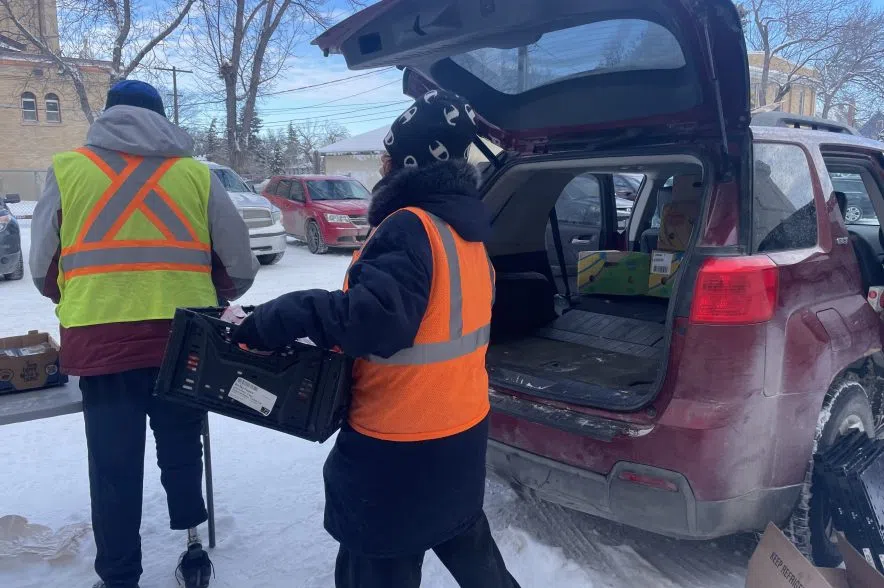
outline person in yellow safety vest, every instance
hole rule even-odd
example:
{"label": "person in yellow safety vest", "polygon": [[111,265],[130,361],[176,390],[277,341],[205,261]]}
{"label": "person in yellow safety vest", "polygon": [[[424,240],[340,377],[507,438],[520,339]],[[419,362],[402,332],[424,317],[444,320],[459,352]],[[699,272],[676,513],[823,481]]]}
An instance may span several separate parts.
{"label": "person in yellow safety vest", "polygon": [[166,119],[162,100],[154,87],[139,81],[120,81],[109,90],[105,112],[90,127],[84,148],[55,155],[32,220],[30,268],[37,289],[55,302],[61,333],[61,370],[80,379],[88,451],[93,527],[97,552],[94,566],[101,580],[96,587],[135,588],[142,572],[140,538],[146,415],[150,417],[172,529],[188,530],[188,544],[176,570],[187,588],[208,587],[212,566],[201,545],[195,528],[208,519],[202,495],[201,427],[206,413],[152,397],[175,308],[216,306],[220,299],[234,300],[251,287],[259,263],[250,250],[248,230],[221,183],[205,165],[192,159],[193,139]]}
{"label": "person in yellow safety vest", "polygon": [[339,433],[324,469],[326,494],[325,527],[340,544],[335,573],[337,588],[417,588],[421,581],[421,566],[426,550],[433,550],[463,588],[517,588],[495,543],[483,510],[489,410],[488,377],[485,366],[494,291],[494,270],[484,245],[491,227],[478,191],[478,174],[465,158],[477,132],[474,111],[462,97],[446,92],[432,90],[394,121],[384,143],[387,153],[382,180],[374,190],[368,218],[374,230],[348,270],[343,290],[293,292],[258,307],[233,333],[236,341],[256,349],[275,349],[304,336],[325,348],[336,348],[357,359],[353,371],[352,402],[348,421]]}

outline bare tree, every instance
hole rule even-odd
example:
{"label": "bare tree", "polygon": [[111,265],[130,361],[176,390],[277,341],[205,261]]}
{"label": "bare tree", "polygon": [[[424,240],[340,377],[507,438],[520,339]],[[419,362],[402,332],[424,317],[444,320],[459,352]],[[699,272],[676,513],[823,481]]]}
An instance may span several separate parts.
{"label": "bare tree", "polygon": [[311,160],[315,151],[323,147],[349,137],[350,135],[347,129],[340,124],[336,122],[328,120],[316,120],[312,121],[307,121],[293,128],[297,134],[298,145],[300,149],[300,157],[307,161]]}
{"label": "bare tree", "polygon": [[740,12],[745,15],[744,23],[747,41],[751,48],[763,54],[759,107],[767,104],[767,90],[772,82],[771,77],[772,64],[778,59],[788,61],[788,71],[779,72],[785,76],[775,81],[777,89],[773,102],[780,102],[790,90],[790,84],[806,77],[803,72],[813,60],[833,47],[845,23],[845,15],[856,0],[746,0],[740,3]]}
{"label": "bare tree", "polygon": [[93,122],[96,105],[91,104],[86,82],[80,64],[75,58],[101,59],[108,62],[111,83],[127,78],[149,58],[160,43],[169,37],[183,22],[196,0],[145,0],[140,3],[136,0],[59,0],[58,5],[61,27],[56,38],[41,26],[35,27],[34,23],[39,21],[39,16],[23,14],[22,3],[16,0],[0,0],[0,22],[9,22],[16,35],[25,40],[37,53],[50,60],[70,79],[78,96],[80,108],[88,121]]}
{"label": "bare tree", "polygon": [[872,109],[884,98],[884,10],[875,7],[867,0],[861,0],[845,20],[845,26],[840,29],[832,45],[814,58],[810,64],[820,73],[817,88],[822,117],[827,118],[836,110],[858,107]]}
{"label": "bare tree", "polygon": [[225,107],[225,134],[231,165],[238,170],[242,167],[254,117],[257,100],[285,69],[294,52],[295,46],[315,23],[324,23],[324,16],[321,10],[325,0],[200,0],[200,15],[191,25],[190,50],[195,67],[199,69],[207,86],[214,86],[211,80],[220,78],[224,86],[220,94]]}

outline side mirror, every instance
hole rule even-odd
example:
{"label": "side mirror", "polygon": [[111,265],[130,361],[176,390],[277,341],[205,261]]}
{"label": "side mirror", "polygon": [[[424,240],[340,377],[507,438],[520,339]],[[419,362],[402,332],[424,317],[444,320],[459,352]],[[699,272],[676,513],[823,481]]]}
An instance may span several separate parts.
{"label": "side mirror", "polygon": [[247,185],[251,192],[256,193],[257,193],[254,183],[250,182],[247,182]]}
{"label": "side mirror", "polygon": [[16,193],[6,194],[3,200],[8,204],[15,204],[21,201],[20,195]]}

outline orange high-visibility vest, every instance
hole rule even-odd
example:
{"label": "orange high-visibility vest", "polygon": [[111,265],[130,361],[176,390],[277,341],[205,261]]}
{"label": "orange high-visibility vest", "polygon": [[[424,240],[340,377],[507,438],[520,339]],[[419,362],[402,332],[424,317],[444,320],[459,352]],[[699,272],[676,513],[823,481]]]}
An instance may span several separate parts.
{"label": "orange high-visibility vest", "polygon": [[172,318],[176,308],[217,304],[217,297],[211,277],[212,259],[208,215],[210,180],[208,168],[190,158],[143,157],[91,147],[55,155],[53,167],[59,187],[63,219],[60,232],[61,247],[59,282],[61,300],[56,310],[62,326],[67,327]]}
{"label": "orange high-visibility vest", "polygon": [[[491,310],[494,294],[494,270],[483,244],[465,241],[445,222],[420,208],[405,208],[421,220],[430,242],[433,262],[432,280],[427,308],[412,347],[401,350],[389,358],[371,356],[357,360],[354,365],[349,423],[356,431],[371,437],[393,441],[420,441],[452,436],[473,427],[486,417],[490,409],[485,359],[490,335]],[[344,291],[349,287],[345,277]]]}

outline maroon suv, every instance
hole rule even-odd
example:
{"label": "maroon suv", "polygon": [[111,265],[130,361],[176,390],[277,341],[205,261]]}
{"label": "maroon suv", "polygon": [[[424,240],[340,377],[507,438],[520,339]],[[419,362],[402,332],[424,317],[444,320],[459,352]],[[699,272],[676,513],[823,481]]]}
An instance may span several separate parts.
{"label": "maroon suv", "polygon": [[[846,229],[831,175],[858,177],[875,210],[884,214],[882,146],[834,124],[773,113],[750,127],[748,66],[740,19],[731,0],[386,0],[370,6],[315,41],[326,52],[343,53],[351,69],[403,65],[405,93],[417,98],[437,87],[468,97],[484,134],[504,149],[483,167],[482,193],[493,220],[493,234],[487,246],[499,276],[488,357],[493,411],[488,464],[500,477],[549,501],[677,538],[706,538],[763,529],[770,520],[785,526],[799,545],[822,565],[838,560],[829,538],[829,508],[824,492],[812,492],[812,454],[854,427],[872,432],[881,417],[881,319],[865,299],[869,286],[884,285],[878,231],[852,234]],[[575,280],[556,291],[545,243],[546,227],[557,200],[573,181],[586,173],[644,175],[627,228],[618,231],[614,183],[602,182],[602,225],[572,238],[599,248],[651,252],[657,249],[660,229],[652,223],[663,201],[691,200],[700,210],[670,297],[575,295]]]}

